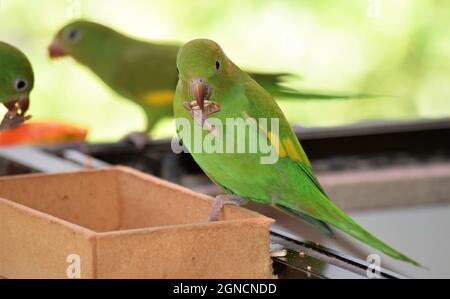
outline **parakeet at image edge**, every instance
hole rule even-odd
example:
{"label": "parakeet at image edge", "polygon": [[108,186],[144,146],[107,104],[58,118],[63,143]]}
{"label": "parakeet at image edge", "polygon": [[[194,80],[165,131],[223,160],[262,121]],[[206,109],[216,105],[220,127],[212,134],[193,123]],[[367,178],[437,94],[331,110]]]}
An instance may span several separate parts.
{"label": "parakeet at image edge", "polygon": [[[48,49],[50,57],[55,58],[66,56],[70,56],[79,63],[87,67],[92,71],[107,85],[121,96],[134,102],[142,108],[145,113],[147,122],[145,132],[150,132],[162,118],[173,116],[173,97],[178,78],[175,66],[177,54],[179,50],[179,46],[152,43],[134,39],[103,25],[83,20],[79,20],[66,25],[57,33]],[[277,99],[291,99],[295,98],[304,99],[323,99],[352,98],[360,95],[331,95],[316,93],[301,92],[284,87],[279,84],[290,74],[278,73],[270,74],[255,73],[249,74]]]}
{"label": "parakeet at image edge", "polygon": [[[290,214],[295,215],[325,233],[329,232],[327,223],[337,228],[368,245],[394,258],[419,266],[418,263],[380,240],[358,224],[331,201],[313,173],[312,167],[299,142],[282,112],[273,98],[265,89],[228,59],[220,47],[214,41],[200,39],[191,41],[182,47],[178,54],[177,63],[179,78],[174,101],[174,113],[178,135],[197,163],[211,180],[226,190],[230,194],[217,197],[211,212],[210,219],[215,219],[223,204],[233,202],[237,203],[249,199],[264,204],[269,204]],[[263,164],[260,159],[266,155],[259,151],[252,153],[224,153],[195,151],[194,137],[196,128],[202,128],[202,141],[211,135],[211,126],[207,127],[209,118],[219,119],[223,125],[222,132],[226,130],[226,119],[251,118],[257,120],[256,134],[271,143],[279,158],[274,164]],[[278,136],[270,125],[267,130],[260,129],[259,119],[277,118],[279,122]],[[236,139],[229,140],[215,130],[216,142],[222,142],[224,149],[231,142],[236,145]],[[183,129],[180,120],[188,120],[191,129]],[[248,146],[250,134],[246,134],[245,141]],[[200,110],[202,115],[200,119],[196,117]]]}
{"label": "parakeet at image edge", "polygon": [[17,127],[30,118],[30,116],[25,116],[30,104],[30,93],[34,86],[34,76],[31,64],[25,55],[17,48],[4,42],[0,42],[0,101],[8,110],[0,126],[0,130],[7,129],[12,129]]}

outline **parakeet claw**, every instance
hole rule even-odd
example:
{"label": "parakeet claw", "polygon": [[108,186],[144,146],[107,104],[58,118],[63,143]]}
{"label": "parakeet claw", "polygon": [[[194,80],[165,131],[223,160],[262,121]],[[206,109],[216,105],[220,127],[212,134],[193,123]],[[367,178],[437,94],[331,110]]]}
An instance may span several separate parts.
{"label": "parakeet claw", "polygon": [[8,111],[4,117],[0,125],[0,131],[6,129],[11,130],[19,127],[26,121],[30,119],[31,119],[32,115],[26,115],[28,116],[18,114],[16,111]]}
{"label": "parakeet claw", "polygon": [[204,114],[205,119],[211,114],[212,114],[221,110],[221,107],[219,103],[213,101],[207,100],[204,101],[204,106],[203,111],[202,110],[199,106],[196,101],[186,102],[188,101],[184,102],[184,107],[194,116],[195,112],[197,111],[204,112],[201,114]]}
{"label": "parakeet claw", "polygon": [[234,205],[239,206],[245,199],[244,197],[233,195],[218,195],[215,199],[215,200],[210,211],[208,219],[209,222],[216,221],[218,220],[218,217],[224,205]]}
{"label": "parakeet claw", "polygon": [[199,106],[196,101],[188,102],[184,102],[184,107],[189,111],[190,111],[195,121],[204,128],[215,135],[214,126],[210,124],[207,120],[210,114],[212,114],[221,110],[221,106],[217,102],[206,100],[204,103],[203,111]]}
{"label": "parakeet claw", "polygon": [[11,130],[16,128],[22,125],[27,120],[31,119],[31,115],[25,115],[25,114],[29,107],[29,101],[28,97],[18,100],[10,101],[4,104],[7,107],[8,111],[5,115],[0,124],[0,130],[8,129]]}

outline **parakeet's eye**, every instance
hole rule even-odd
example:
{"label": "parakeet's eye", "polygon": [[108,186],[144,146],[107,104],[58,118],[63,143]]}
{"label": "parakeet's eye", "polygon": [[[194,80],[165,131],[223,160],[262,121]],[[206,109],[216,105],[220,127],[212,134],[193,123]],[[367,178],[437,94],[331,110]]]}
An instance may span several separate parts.
{"label": "parakeet's eye", "polygon": [[22,79],[18,78],[15,82],[15,89],[18,91],[22,91],[26,89],[28,85],[26,81]]}
{"label": "parakeet's eye", "polygon": [[71,42],[75,42],[79,40],[81,36],[80,31],[76,29],[72,29],[67,32],[67,39]]}
{"label": "parakeet's eye", "polygon": [[220,69],[220,63],[217,59],[215,66],[217,71]]}

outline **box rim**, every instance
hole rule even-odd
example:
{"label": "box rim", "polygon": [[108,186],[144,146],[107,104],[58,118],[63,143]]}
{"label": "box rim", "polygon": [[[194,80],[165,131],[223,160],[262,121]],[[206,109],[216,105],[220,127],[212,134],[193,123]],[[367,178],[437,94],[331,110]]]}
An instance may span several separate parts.
{"label": "box rim", "polygon": [[120,230],[101,232],[96,232],[97,236],[105,237],[108,236],[115,236],[126,235],[141,234],[152,233],[166,230],[189,229],[224,227],[230,224],[255,224],[259,223],[265,225],[271,225],[276,221],[266,216],[262,215],[259,217],[230,220],[210,222],[199,223],[183,224],[179,224],[163,226],[147,227],[130,229]]}
{"label": "box rim", "polygon": [[74,175],[82,173],[108,172],[115,170],[113,169],[118,167],[116,166],[111,166],[113,167],[108,167],[92,169],[86,168],[81,168],[78,170],[73,170],[57,172],[47,173],[35,173],[21,174],[4,176],[0,176],[0,181],[5,181],[22,179],[26,178],[45,177],[56,177],[62,175]]}
{"label": "box rim", "polygon": [[98,232],[88,228],[75,223],[70,222],[61,218],[38,210],[16,202],[0,197],[0,204],[4,204],[14,208],[14,209],[22,211],[30,215],[36,216],[42,219],[46,219],[53,222],[57,223],[71,229],[83,232],[91,236],[98,234]]}
{"label": "box rim", "polygon": [[[214,198],[208,195],[200,193],[188,188],[183,186],[163,179],[140,171],[133,168],[126,166],[118,165],[110,168],[121,171],[122,173],[126,173],[140,177],[146,179],[150,179],[156,184],[160,185],[164,185],[169,188],[175,191],[179,191],[200,199],[209,203],[212,203],[214,200]],[[226,208],[237,209],[245,211],[245,213],[252,214],[253,217],[248,218],[257,218],[262,216],[271,219],[271,218],[263,215],[255,211],[246,208],[242,206],[226,205]]]}
{"label": "box rim", "polygon": [[[75,229],[91,235],[100,236],[128,234],[160,231],[166,229],[173,229],[203,227],[221,226],[234,223],[257,222],[264,222],[269,225],[274,223],[275,220],[259,213],[239,206],[226,206],[225,209],[239,209],[252,216],[247,218],[221,221],[199,223],[177,224],[164,226],[146,227],[130,229],[101,231],[97,231],[89,228],[63,219],[48,213],[40,211],[25,205],[0,196],[0,202],[25,212],[57,223],[65,226],[71,229]],[[130,167],[118,165],[110,167],[97,169],[83,169],[75,171],[71,171],[54,173],[35,173],[0,177],[0,181],[5,181],[39,177],[56,177],[62,175],[73,175],[87,173],[92,173],[111,172],[117,174],[120,172],[125,173],[145,179],[150,180],[155,184],[164,186],[178,192],[183,192],[189,195],[210,203],[213,201],[213,197],[197,192],[185,187],[165,180],[149,174],[144,173]]]}

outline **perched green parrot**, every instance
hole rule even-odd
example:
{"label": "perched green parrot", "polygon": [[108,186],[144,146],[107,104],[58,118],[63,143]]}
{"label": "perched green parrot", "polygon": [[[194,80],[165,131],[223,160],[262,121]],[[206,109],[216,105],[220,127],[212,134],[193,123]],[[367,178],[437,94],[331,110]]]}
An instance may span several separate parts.
{"label": "perched green parrot", "polygon": [[[103,25],[87,21],[79,20],[64,26],[56,35],[49,47],[49,55],[53,58],[65,56],[70,56],[90,69],[111,88],[120,95],[135,102],[144,110],[147,121],[146,132],[150,132],[161,118],[172,116],[173,96],[178,78],[175,66],[179,47],[174,45],[167,45],[145,42],[131,38]],[[279,85],[288,74],[255,74],[249,74],[276,98],[328,99],[353,97],[357,95],[333,95],[310,93],[302,93]]]}
{"label": "perched green parrot", "polygon": [[21,51],[14,47],[1,41],[0,43],[0,103],[4,104],[8,110],[0,125],[0,130],[7,129],[12,129],[17,127],[30,118],[30,116],[26,116],[25,114],[29,107],[29,97],[34,85],[34,77],[32,67],[28,59]]}
{"label": "perched green parrot", "polygon": [[[295,215],[324,232],[329,232],[328,224],[334,226],[361,241],[395,258],[417,265],[417,262],[394,249],[374,236],[349,217],[331,201],[313,173],[312,166],[285,117],[272,96],[251,77],[236,66],[214,41],[200,39],[191,41],[182,47],[178,54],[177,63],[179,78],[174,101],[174,112],[178,135],[195,160],[212,181],[230,193],[216,197],[210,215],[210,220],[215,220],[224,204],[240,203],[244,200],[253,200],[260,203],[269,204],[290,214]],[[263,146],[265,142],[269,146],[270,152]]]}

